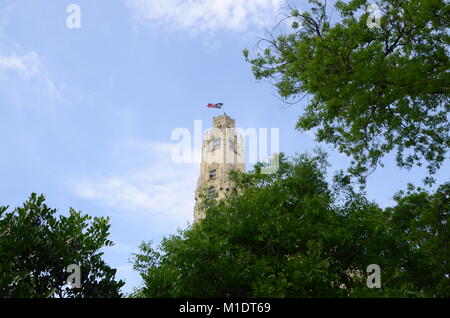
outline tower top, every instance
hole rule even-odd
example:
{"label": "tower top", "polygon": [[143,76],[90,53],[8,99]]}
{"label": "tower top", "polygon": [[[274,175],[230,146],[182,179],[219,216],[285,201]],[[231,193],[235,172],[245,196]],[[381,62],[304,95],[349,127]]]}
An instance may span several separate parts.
{"label": "tower top", "polygon": [[213,117],[213,127],[216,128],[224,129],[227,128],[235,128],[235,120],[230,117],[225,113],[224,114],[219,116]]}

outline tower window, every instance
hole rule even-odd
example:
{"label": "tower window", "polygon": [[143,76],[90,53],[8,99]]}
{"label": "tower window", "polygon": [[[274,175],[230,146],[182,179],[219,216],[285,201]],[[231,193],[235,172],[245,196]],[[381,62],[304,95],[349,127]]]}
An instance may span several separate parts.
{"label": "tower window", "polygon": [[229,146],[229,150],[234,150],[234,143],[232,139],[230,139],[228,140]]}
{"label": "tower window", "polygon": [[212,186],[208,188],[208,196],[210,197],[214,196],[215,192],[215,188],[216,187]]}
{"label": "tower window", "polygon": [[221,139],[219,138],[218,138],[214,140],[212,146],[212,150],[214,150],[220,148],[221,143]]}
{"label": "tower window", "polygon": [[215,168],[214,170],[210,170],[209,175],[209,176],[211,179],[216,177],[217,176],[217,172]]}

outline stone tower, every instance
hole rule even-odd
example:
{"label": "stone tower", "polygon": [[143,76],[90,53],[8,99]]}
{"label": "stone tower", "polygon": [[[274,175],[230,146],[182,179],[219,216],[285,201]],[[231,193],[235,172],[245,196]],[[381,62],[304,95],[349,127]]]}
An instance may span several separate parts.
{"label": "stone tower", "polygon": [[208,130],[203,136],[202,153],[202,158],[200,168],[200,173],[195,194],[196,203],[194,210],[194,216],[195,222],[205,217],[204,212],[200,209],[199,204],[201,199],[200,194],[205,192],[209,195],[217,194],[218,199],[224,198],[226,194],[234,189],[232,182],[228,179],[228,172],[231,170],[237,170],[245,172],[245,156],[242,136],[238,135],[235,130],[235,120],[231,118],[225,114],[213,118],[213,127]]}

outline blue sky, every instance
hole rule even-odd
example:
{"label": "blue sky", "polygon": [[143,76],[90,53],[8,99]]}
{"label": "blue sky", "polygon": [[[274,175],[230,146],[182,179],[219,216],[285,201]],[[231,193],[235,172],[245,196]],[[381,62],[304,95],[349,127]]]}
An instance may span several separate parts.
{"label": "blue sky", "polygon": [[[0,9],[0,205],[19,206],[32,192],[45,193],[49,205],[64,213],[71,207],[94,216],[111,216],[111,238],[117,245],[104,250],[108,264],[118,269],[118,276],[128,282],[123,291],[129,291],[140,283],[138,275],[132,272],[128,260],[141,241],[159,241],[163,236],[172,234],[193,220],[194,193],[199,169],[199,164],[176,164],[171,161],[170,150],[176,142],[171,140],[172,131],[181,126],[193,131],[194,120],[202,120],[205,130],[221,111],[205,108],[208,102],[223,102],[227,113],[243,128],[280,128],[280,150],[289,154],[312,150],[316,144],[311,133],[301,133],[293,128],[304,103],[287,108],[277,97],[274,90],[267,82],[256,82],[242,55],[243,48],[253,49],[258,38],[274,24],[274,18],[284,4],[283,0],[113,0],[39,0],[1,0]],[[392,195],[405,187],[408,181],[418,185],[425,174],[424,169],[399,170],[391,155],[384,160],[386,166],[369,177],[367,189],[368,196],[383,206],[391,204]],[[68,29],[66,7],[73,2],[81,7],[81,29]],[[330,153],[331,171],[348,167],[349,159],[323,145]],[[450,178],[448,162],[438,173],[438,184]]]}

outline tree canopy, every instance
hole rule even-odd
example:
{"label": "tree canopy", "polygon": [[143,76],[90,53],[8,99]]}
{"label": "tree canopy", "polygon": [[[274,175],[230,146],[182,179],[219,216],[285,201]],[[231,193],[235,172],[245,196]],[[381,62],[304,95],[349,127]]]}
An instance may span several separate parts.
{"label": "tree canopy", "polygon": [[[109,230],[108,218],[93,218],[71,208],[68,216],[61,215],[57,218],[55,209],[51,209],[44,203],[45,199],[43,195],[39,196],[32,194],[22,207],[18,207],[9,213],[7,207],[0,207],[0,297],[24,298],[35,297],[65,297],[76,298],[121,297],[120,289],[125,282],[115,280],[116,270],[109,267],[102,258],[103,253],[99,251],[102,247],[114,245],[112,241],[108,240]],[[79,265],[81,272],[80,288],[69,288],[66,283],[70,273],[66,273],[67,267],[72,264]]]}
{"label": "tree canopy", "polygon": [[[368,1],[364,0],[336,1],[334,8],[327,7],[325,1],[311,0],[311,11],[301,11],[292,6],[284,20],[293,24],[290,34],[272,35],[258,42],[257,56],[249,59],[249,51],[244,49],[244,55],[251,64],[256,79],[267,79],[274,84],[282,98],[290,102],[308,97],[308,103],[300,116],[296,127],[300,130],[315,130],[317,141],[329,143],[353,159],[349,171],[363,183],[369,173],[382,163],[383,156],[392,151],[396,153],[396,162],[400,167],[409,168],[425,164],[429,173],[425,181],[429,183],[433,182],[433,175],[443,163],[450,146],[449,123],[449,85],[450,81],[448,48],[450,43],[448,34],[450,10],[448,2],[441,0],[386,0]],[[379,14],[381,18],[379,27],[369,27],[368,20]],[[377,4],[379,10],[374,13],[367,10],[369,3]]]}
{"label": "tree canopy", "polygon": [[[396,197],[397,205],[391,208],[383,209],[352,188],[346,175],[342,172],[335,175],[332,182],[328,181],[324,154],[314,155],[302,155],[291,158],[280,155],[280,168],[274,175],[260,174],[260,163],[249,173],[233,172],[232,176],[238,190],[220,201],[204,196],[203,202],[206,218],[173,236],[164,239],[158,248],[150,243],[142,243],[140,252],[134,256],[134,267],[142,276],[145,285],[135,294],[141,297],[394,297],[423,296],[450,297],[449,228],[448,220],[450,185],[446,184],[433,194],[411,187],[407,193],[399,193]],[[366,284],[367,277],[366,270],[371,263],[381,266],[381,289],[369,289]]]}

